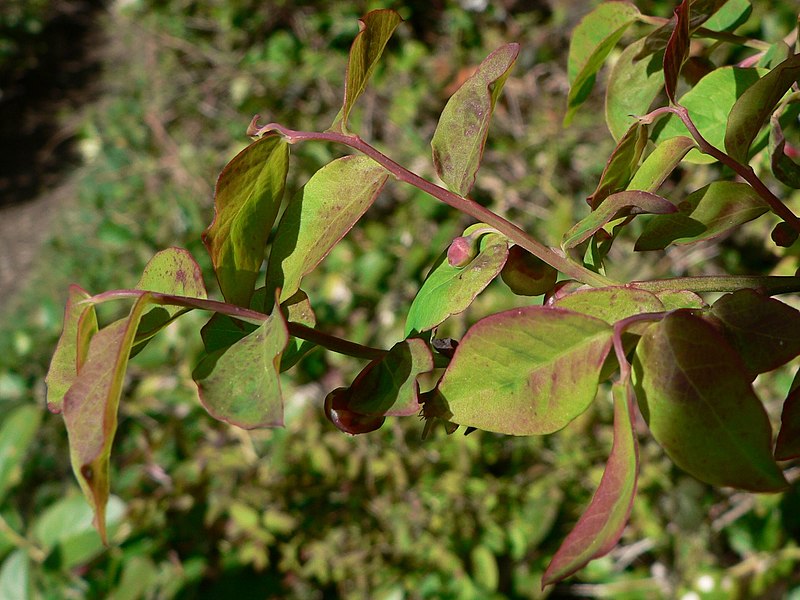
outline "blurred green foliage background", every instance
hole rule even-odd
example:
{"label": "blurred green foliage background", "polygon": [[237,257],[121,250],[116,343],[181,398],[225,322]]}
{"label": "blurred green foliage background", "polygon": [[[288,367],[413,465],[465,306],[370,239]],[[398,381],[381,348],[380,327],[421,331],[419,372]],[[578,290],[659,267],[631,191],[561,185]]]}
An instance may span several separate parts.
{"label": "blurred green foliage background", "polygon": [[[602,83],[568,130],[560,127],[567,87],[565,69],[569,31],[591,4],[582,2],[433,0],[407,1],[118,0],[104,5],[95,18],[101,36],[99,94],[80,107],[75,141],[82,163],[71,176],[75,196],[58,209],[52,229],[22,292],[3,301],[0,329],[0,598],[112,598],[118,600],[177,598],[372,598],[383,600],[438,598],[539,598],[542,570],[597,487],[611,443],[611,407],[604,389],[594,406],[567,429],[549,437],[513,438],[480,432],[448,437],[440,430],[423,443],[417,419],[390,419],[380,432],[355,438],[342,435],[322,418],[324,393],[349,381],[360,366],[354,359],[314,352],[282,381],[287,402],[287,428],[249,433],[215,422],[201,408],[189,373],[202,343],[195,331],[203,315],[183,318],[132,361],[112,461],[112,547],[102,548],[69,467],[66,434],[60,418],[44,411],[43,376],[59,333],[67,286],[74,282],[92,292],[133,286],[151,254],[168,246],[186,246],[199,260],[213,289],[213,275],[199,236],[212,217],[213,183],[224,164],[249,141],[243,133],[253,113],[296,129],[325,129],[339,110],[348,48],[358,29],[357,18],[373,8],[393,7],[405,18],[352,121],[353,128],[403,165],[432,179],[429,144],[440,109],[472,67],[500,43],[519,40],[523,49],[498,107],[473,198],[516,220],[551,245],[580,215],[614,144],[602,120]],[[548,594],[554,598],[800,598],[800,487],[781,495],[759,496],[709,488],[674,468],[654,442],[642,439],[642,473],[632,518],[618,548]],[[412,188],[392,186],[306,283],[320,323],[352,340],[387,347],[400,338],[406,309],[433,260],[470,221]],[[635,258],[626,245],[613,257],[619,277],[794,270],[797,258],[779,263],[766,241],[772,224],[757,222],[716,249],[706,246]],[[0,7],[0,70],[17,68],[24,42],[43,30],[57,0],[21,1]],[[343,149],[323,144],[294,145],[287,197]],[[793,11],[758,2],[750,33],[774,41],[792,27]],[[455,337],[482,315],[520,301],[494,283],[469,311],[447,324]],[[768,404],[785,394],[792,375],[781,372],[759,383]],[[704,167],[669,182],[676,194],[702,180]],[[672,12],[670,1],[637,2],[643,12],[665,16]]]}

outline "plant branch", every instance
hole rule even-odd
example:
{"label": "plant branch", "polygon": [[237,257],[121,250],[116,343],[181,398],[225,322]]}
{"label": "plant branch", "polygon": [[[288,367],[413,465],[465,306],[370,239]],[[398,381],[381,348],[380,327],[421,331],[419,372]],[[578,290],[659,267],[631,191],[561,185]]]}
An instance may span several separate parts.
{"label": "plant branch", "polygon": [[439,186],[417,175],[394,161],[356,135],[350,135],[334,132],[308,132],[291,130],[277,123],[271,123],[256,129],[252,124],[248,131],[259,135],[274,131],[278,133],[290,143],[306,141],[329,141],[339,143],[352,148],[375,160],[397,179],[414,186],[444,203],[489,225],[535,256],[546,262],[566,275],[594,287],[605,287],[617,283],[608,278],[590,270],[571,260],[558,250],[545,246],[533,238],[519,227],[479,204]]}
{"label": "plant branch", "polygon": [[690,290],[698,293],[717,292],[732,292],[745,288],[754,289],[770,295],[800,292],[800,277],[794,276],[700,276],[696,277],[683,277],[631,282],[628,286],[656,293],[666,291]]}
{"label": "plant branch", "polygon": [[[259,324],[267,320],[270,315],[224,302],[134,289],[123,289],[101,293],[90,298],[86,302],[99,303],[112,300],[130,298],[137,298],[145,294],[149,294],[155,303],[183,307],[190,309],[199,309],[224,314],[250,323]],[[363,345],[296,323],[286,321],[288,333],[292,336],[309,341],[332,351],[357,358],[371,360],[382,357],[386,354],[384,350]]]}

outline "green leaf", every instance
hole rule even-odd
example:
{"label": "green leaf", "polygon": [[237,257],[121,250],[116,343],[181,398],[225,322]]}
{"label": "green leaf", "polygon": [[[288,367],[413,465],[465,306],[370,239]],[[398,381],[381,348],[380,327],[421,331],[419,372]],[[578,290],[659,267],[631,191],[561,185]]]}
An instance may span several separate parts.
{"label": "green leaf", "polygon": [[630,514],[636,492],[638,472],[638,444],[634,430],[634,397],[630,382],[616,382],[612,388],[614,403],[614,439],[611,452],[599,486],[588,507],[572,530],[562,543],[547,568],[542,578],[542,587],[558,582],[579,570],[593,559],[607,554],[616,544],[621,536]]}
{"label": "green leaf", "polygon": [[704,28],[713,31],[731,31],[747,21],[752,11],[752,6],[748,0],[728,0],[703,24]]}
{"label": "green leaf", "polygon": [[748,152],[759,131],[768,119],[778,103],[792,85],[800,80],[800,53],[789,58],[770,71],[741,94],[733,106],[728,117],[724,141],[727,153],[739,162],[747,163]]}
{"label": "green leaf", "polygon": [[192,373],[197,385],[201,402],[212,417],[245,429],[283,426],[283,403],[281,395],[279,372],[281,355],[288,342],[288,331],[279,306],[276,306],[270,316],[255,330],[228,347],[219,348],[205,355]]}
{"label": "green leaf", "polygon": [[[316,324],[316,316],[306,293],[300,290],[281,304],[282,311],[287,322],[296,323],[313,328]],[[313,342],[294,337],[290,337],[286,348],[281,357],[280,371],[284,372],[293,366],[304,356],[316,346]]]}
{"label": "green leaf", "polygon": [[[502,235],[490,233],[482,236],[478,242],[480,251],[476,257],[464,267],[456,267],[449,265],[446,251],[438,258],[416,296],[409,310],[405,327],[405,337],[430,330],[440,324],[450,316],[464,311],[481,291],[500,273],[508,255],[507,239]],[[481,224],[477,224],[464,231],[465,236],[476,228],[485,227]]]}
{"label": "green leaf", "polygon": [[609,158],[604,169],[597,187],[587,201],[594,210],[610,195],[618,191],[625,189],[637,167],[648,138],[648,127],[637,122],[633,124],[621,139]]}
{"label": "green leaf", "polygon": [[117,426],[117,413],[130,352],[141,316],[147,306],[153,299],[145,292],[135,303],[128,316],[103,328],[92,337],[86,360],[64,398],[63,414],[68,434],[72,468],[84,494],[94,510],[96,527],[104,543],[107,539],[105,514],[109,491],[109,458]]}
{"label": "green leaf", "polygon": [[678,80],[682,66],[689,53],[690,36],[689,9],[690,0],[683,0],[674,12],[675,25],[668,41],[663,58],[665,87],[665,91],[670,102],[674,103]]}
{"label": "green leaf", "polygon": [[70,285],[65,311],[63,330],[53,355],[45,381],[47,388],[47,407],[53,413],[62,413],[64,397],[67,391],[76,379],[78,371],[85,361],[88,352],[90,340],[98,328],[94,305],[87,301],[91,296],[77,285]]}
{"label": "green leaf", "polygon": [[688,308],[703,309],[707,306],[701,297],[695,292],[688,290],[664,290],[655,294],[663,304],[666,310],[674,310],[682,308]]}
{"label": "green leaf", "polygon": [[[745,91],[759,79],[759,73],[764,73],[764,69],[745,68],[726,66],[714,70],[705,76],[690,90],[679,99],[678,103],[688,109],[694,123],[703,137],[712,145],[721,149],[724,143],[728,117],[736,101]],[[671,115],[654,126],[653,140],[657,143],[673,137],[687,135],[687,129],[677,116]],[[716,159],[692,149],[686,157],[686,161],[699,164],[714,162]]]}
{"label": "green leaf", "polygon": [[576,247],[593,235],[606,224],[621,217],[645,213],[656,214],[665,214],[677,212],[676,207],[669,201],[652,193],[641,191],[623,191],[611,195],[595,210],[580,221],[564,234],[562,248],[567,249]]}
{"label": "green leaf", "polygon": [[627,2],[603,2],[579,22],[572,34],[568,57],[568,76],[570,87],[567,102],[567,112],[564,119],[564,125],[569,124],[576,110],[585,100],[593,87],[596,74],[611,51],[627,28],[640,14],[639,10],[633,5]]}
{"label": "green leaf", "polygon": [[558,308],[530,306],[498,313],[483,319],[470,328],[463,338],[436,389],[435,404],[442,408],[444,418],[454,423],[485,430],[514,435],[547,434],[561,429],[585,410],[595,397],[600,370],[611,345],[612,330],[608,324],[598,319]]}
{"label": "green leaf", "polygon": [[519,53],[519,44],[513,43],[502,46],[490,54],[479,66],[476,72],[464,82],[449,100],[441,114],[431,142],[434,166],[437,174],[450,190],[465,197],[472,187],[480,165],[494,107]]}
{"label": "green leaf", "polygon": [[800,189],[800,166],[789,157],[785,152],[786,141],[779,120],[773,116],[771,123],[769,142],[769,148],[772,172],[777,179],[789,187],[796,189]]}
{"label": "green leaf", "polygon": [[780,460],[787,460],[800,457],[800,370],[795,376],[783,405],[781,420],[781,426],[777,438],[775,452],[775,459]]}
{"label": "green leaf", "polygon": [[645,159],[627,186],[627,190],[640,190],[650,192],[655,192],[683,159],[689,151],[696,147],[694,140],[683,135],[667,139],[660,143],[656,147]]}
{"label": "green leaf", "polygon": [[662,249],[671,244],[687,244],[711,238],[759,217],[768,211],[769,207],[763,200],[748,184],[736,182],[716,181],[694,192],[678,205],[678,212],[667,215],[658,215],[649,219],[635,245],[635,250],[640,251]]}
{"label": "green leaf", "polygon": [[364,91],[375,69],[388,41],[396,28],[403,21],[398,13],[391,9],[371,10],[363,19],[359,19],[359,32],[351,45],[347,70],[343,106],[329,130],[348,134],[348,121],[350,113],[357,100]]}
{"label": "green leaf", "polygon": [[269,134],[251,144],[231,160],[221,173],[216,186],[214,220],[203,234],[203,241],[210,254],[220,287],[227,302],[244,307],[248,306],[264,258],[266,242],[278,212],[283,194],[288,167],[288,144],[277,135]]}
{"label": "green leaf", "polygon": [[642,313],[660,312],[664,311],[664,306],[655,294],[645,290],[625,287],[608,287],[606,288],[595,288],[577,291],[556,300],[553,306],[597,318],[611,324],[631,316]]}
{"label": "green leaf", "polygon": [[746,368],[735,350],[712,324],[688,310],[680,310],[669,314],[660,322],[649,327],[637,346],[633,368],[636,378],[636,393],[640,409],[653,435],[675,464],[702,481],[719,486],[731,486],[754,491],[779,491],[788,485],[772,457],[772,434],[769,420],[763,406],[753,390]]}
{"label": "green leaf", "polygon": [[800,311],[777,300],[758,293],[751,289],[743,289],[723,296],[712,305],[710,312],[723,326],[724,334],[745,364],[752,380],[758,374],[773,370],[796,357],[800,352]]}
{"label": "green leaf", "polygon": [[12,600],[28,600],[33,598],[33,590],[30,565],[30,558],[24,549],[17,549],[6,557],[0,568],[0,598]]}
{"label": "green leaf", "polygon": [[42,412],[38,406],[24,405],[5,413],[0,428],[0,505],[8,490],[18,483],[21,477],[23,460],[39,428]]}
{"label": "green leaf", "polygon": [[399,342],[393,346],[385,356],[369,363],[356,378],[347,391],[347,409],[363,415],[408,416],[420,413],[418,377],[434,368],[433,358],[428,344],[423,339],[415,338]]}
{"label": "green leaf", "polygon": [[269,258],[266,280],[268,296],[277,288],[281,288],[280,303],[294,295],[299,290],[302,277],[312,271],[355,224],[371,205],[382,189],[389,175],[385,169],[366,156],[346,156],[335,160],[318,170],[289,203],[278,225]]}
{"label": "green leaf", "polygon": [[605,115],[608,128],[615,140],[619,140],[637,120],[637,117],[647,113],[656,97],[663,87],[664,81],[662,69],[663,56],[659,53],[639,59],[635,58],[644,48],[644,40],[642,39],[626,47],[612,68],[606,90],[605,107]]}
{"label": "green leaf", "polygon": [[493,591],[497,589],[499,581],[499,570],[495,556],[489,548],[482,544],[474,546],[470,554],[470,558],[473,569],[473,578],[475,582],[481,589]]}

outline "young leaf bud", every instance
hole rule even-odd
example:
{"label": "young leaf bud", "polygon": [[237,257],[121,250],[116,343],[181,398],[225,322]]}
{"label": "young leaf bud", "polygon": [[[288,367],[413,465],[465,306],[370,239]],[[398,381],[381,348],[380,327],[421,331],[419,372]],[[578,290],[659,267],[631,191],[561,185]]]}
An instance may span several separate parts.
{"label": "young leaf bud", "polygon": [[520,246],[514,245],[509,249],[508,258],[501,272],[502,279],[516,295],[534,296],[543,294],[551,289],[555,285],[559,272],[554,268],[540,259],[534,256]]}
{"label": "young leaf bud", "polygon": [[463,267],[473,260],[477,254],[477,240],[471,237],[460,236],[454,239],[448,249],[447,254],[448,263],[454,267]]}
{"label": "young leaf bud", "polygon": [[791,247],[798,238],[798,232],[791,227],[787,222],[781,222],[776,225],[771,234],[771,237],[775,244],[780,247]]}
{"label": "young leaf bud", "polygon": [[324,402],[324,411],[326,416],[340,431],[352,435],[372,432],[380,428],[385,421],[385,417],[380,415],[362,415],[351,410],[347,407],[348,399],[348,388],[337,388],[327,395]]}

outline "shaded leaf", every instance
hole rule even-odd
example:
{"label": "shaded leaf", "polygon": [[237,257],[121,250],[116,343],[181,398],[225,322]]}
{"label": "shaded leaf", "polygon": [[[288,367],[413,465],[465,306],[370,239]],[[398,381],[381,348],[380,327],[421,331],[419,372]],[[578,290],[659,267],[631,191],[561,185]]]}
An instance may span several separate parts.
{"label": "shaded leaf", "polygon": [[107,539],[105,515],[106,505],[109,495],[109,457],[117,426],[117,413],[130,352],[141,316],[147,306],[153,299],[145,292],[134,304],[128,316],[103,328],[92,337],[86,360],[64,398],[63,413],[69,439],[71,464],[76,477],[95,514],[95,525],[105,544]]}
{"label": "shaded leaf", "polygon": [[683,159],[689,151],[696,147],[694,140],[684,136],[677,136],[663,141],[647,156],[628,184],[627,189],[632,190],[640,190],[650,192],[655,192]]}
{"label": "shaded leaf", "polygon": [[664,306],[654,293],[644,290],[626,287],[609,287],[580,290],[556,300],[553,306],[591,316],[611,324],[631,316],[638,314],[664,311]]}
{"label": "shaded leaf", "polygon": [[[505,236],[489,233],[481,236],[479,243],[480,252],[466,267],[455,267],[450,265],[445,252],[438,258],[413,301],[407,316],[404,336],[431,330],[450,316],[464,311],[481,291],[500,273],[508,255],[508,245]],[[465,230],[465,236],[475,228],[486,227],[480,223]]]}
{"label": "shaded leaf", "polygon": [[[674,13],[673,16],[663,25],[654,30],[644,39],[644,43],[642,49],[636,58],[640,59],[657,52],[665,49],[674,32],[677,21],[677,17]],[[702,25],[725,4],[727,0],[692,0],[690,6],[688,29],[693,32]]]}
{"label": "shaded leaf", "polygon": [[772,457],[772,434],[768,416],[752,387],[744,365],[735,350],[712,324],[688,310],[680,310],[669,314],[661,321],[649,327],[637,346],[633,368],[636,378],[636,394],[640,409],[653,435],[675,464],[702,481],[719,486],[731,486],[754,491],[779,491],[788,485]]}
{"label": "shaded leaf", "polygon": [[318,170],[289,203],[278,225],[268,260],[266,287],[270,293],[281,287],[280,303],[292,296],[299,290],[302,277],[312,271],[353,226],[373,203],[389,176],[386,170],[368,157],[351,155],[337,159]]}
{"label": "shaded leaf", "polygon": [[725,294],[712,305],[710,312],[724,327],[724,333],[745,364],[752,380],[758,374],[773,370],[796,357],[800,352],[800,311],[777,300],[758,293],[751,289],[743,289],[733,293]]}
{"label": "shaded leaf", "polygon": [[201,335],[206,353],[210,354],[216,351],[229,347],[257,329],[259,327],[251,323],[235,319],[227,315],[219,313],[215,313],[201,329]]}
{"label": "shaded leaf", "polygon": [[626,47],[615,63],[609,76],[605,100],[605,115],[608,128],[615,140],[619,140],[636,121],[638,116],[645,115],[664,85],[663,68],[663,56],[659,53],[639,59],[634,58],[642,50],[644,43],[643,39]]}
{"label": "shaded leaf", "polygon": [[559,430],[584,411],[595,397],[600,371],[611,344],[611,326],[598,319],[558,308],[530,306],[498,313],[480,320],[464,336],[436,389],[435,404],[439,406],[444,418],[458,424],[501,433],[517,435],[546,434]]}
{"label": "shaded leaf", "polygon": [[648,139],[648,127],[637,122],[633,124],[620,140],[607,162],[597,187],[587,201],[594,210],[610,195],[625,188],[636,169]]}
{"label": "shaded leaf", "polygon": [[665,91],[670,101],[674,103],[678,80],[681,68],[689,53],[690,34],[689,13],[689,0],[683,0],[674,12],[675,26],[672,31],[665,50],[663,62],[664,68]]}
{"label": "shaded leaf", "polygon": [[449,100],[441,114],[431,142],[434,166],[437,174],[450,190],[465,197],[472,187],[480,165],[494,107],[519,53],[519,44],[512,43],[503,46],[491,53],[479,66],[475,73],[465,81]]}
{"label": "shaded leaf", "polygon": [[736,161],[747,163],[748,152],[756,136],[774,110],[777,104],[791,86],[800,79],[800,53],[789,58],[770,71],[741,94],[733,106],[729,115],[724,140],[726,150]]}
{"label": "shaded leaf", "polygon": [[677,212],[675,205],[660,196],[644,191],[622,191],[611,195],[595,210],[580,221],[564,234],[562,248],[566,249],[576,247],[594,234],[605,225],[611,221],[621,217],[645,213],[656,214],[665,214]]}
{"label": "shaded leaf", "polygon": [[593,86],[597,72],[628,26],[641,14],[636,7],[628,2],[617,1],[602,3],[579,22],[572,34],[568,57],[568,77],[570,85],[567,102],[567,110],[564,120],[565,125],[569,124],[577,108],[585,101]]}
{"label": "shaded leaf", "polygon": [[787,460],[800,457],[800,370],[795,376],[783,405],[781,420],[781,426],[777,438],[775,456],[776,460]]}
{"label": "shaded leaf", "polygon": [[[766,71],[760,69],[725,66],[714,70],[704,77],[691,89],[679,99],[678,103],[687,109],[699,131],[708,142],[719,149],[723,148],[728,117],[736,101],[745,91],[759,79],[759,74]],[[657,143],[672,137],[687,135],[687,129],[677,116],[671,115],[655,125],[653,139]],[[686,157],[686,161],[699,164],[714,162],[716,159],[692,149]]]}
{"label": "shaded leaf", "polygon": [[227,302],[248,307],[264,257],[266,242],[278,212],[283,194],[288,167],[288,144],[276,134],[269,134],[251,144],[230,161],[221,173],[216,186],[214,220],[203,234],[203,241],[210,254],[220,287]]}
{"label": "shaded leaf", "polygon": [[800,189],[800,166],[789,157],[786,153],[786,141],[780,123],[777,118],[773,117],[771,123],[769,142],[769,148],[772,172],[777,179],[786,185],[795,189]]}
{"label": "shaded leaf", "polygon": [[558,582],[579,570],[593,559],[607,554],[618,543],[630,514],[636,492],[638,473],[638,444],[634,430],[634,396],[630,381],[615,383],[612,388],[614,403],[614,439],[611,452],[599,486],[586,510],[559,548],[547,568],[542,578],[542,587]]}
{"label": "shaded leaf", "polygon": [[403,20],[398,13],[391,9],[371,10],[363,19],[359,19],[359,32],[351,45],[347,70],[343,106],[329,130],[348,133],[348,119],[351,111],[359,96],[363,93],[382,54],[388,41],[396,28]]}
{"label": "shaded leaf", "polygon": [[63,406],[64,396],[75,381],[78,372],[85,361],[89,348],[89,342],[98,329],[96,313],[93,303],[87,301],[91,296],[77,285],[70,285],[65,311],[63,329],[52,358],[45,380],[47,387],[47,406],[52,413],[61,413]]}
{"label": "shaded leaf", "polygon": [[42,412],[39,406],[29,405],[23,405],[11,410],[7,410],[0,425],[0,502],[1,504],[8,490],[19,482],[22,475],[22,464],[29,446],[33,441],[41,421]]}
{"label": "shaded leaf", "polygon": [[230,346],[217,349],[205,355],[195,369],[192,375],[197,385],[201,402],[212,417],[245,429],[283,426],[283,404],[280,387],[279,370],[281,355],[288,342],[288,333],[280,309],[277,305],[271,315],[256,329]]}
{"label": "shaded leaf", "polygon": [[752,11],[752,6],[748,0],[728,0],[702,25],[705,29],[713,31],[731,31],[747,21]]}
{"label": "shaded leaf", "polygon": [[401,341],[394,345],[384,357],[372,361],[361,371],[347,391],[347,409],[363,415],[406,416],[417,414],[420,410],[418,377],[422,374],[429,372],[434,368],[433,356],[427,343],[423,339],[415,338]]}
{"label": "shaded leaf", "polygon": [[657,215],[649,219],[635,245],[635,250],[640,251],[662,249],[671,244],[686,244],[708,239],[721,234],[733,228],[757,218],[767,212],[769,208],[762,198],[747,184],[738,182],[716,181],[694,192],[678,205],[678,212],[667,215]]}
{"label": "shaded leaf", "polygon": [[[316,325],[316,316],[306,293],[300,290],[281,304],[281,308],[287,322],[297,323],[312,328]],[[310,351],[317,346],[313,342],[291,336],[281,357],[280,370],[282,372],[287,370],[293,366]]]}

